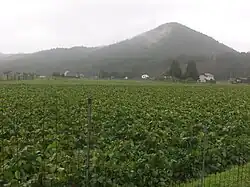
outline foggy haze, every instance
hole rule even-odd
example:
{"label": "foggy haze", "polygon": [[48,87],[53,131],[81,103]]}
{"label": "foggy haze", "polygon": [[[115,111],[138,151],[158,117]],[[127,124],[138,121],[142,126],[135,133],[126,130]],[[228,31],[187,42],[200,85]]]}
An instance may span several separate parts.
{"label": "foggy haze", "polygon": [[0,52],[9,53],[31,52],[58,47],[87,46],[97,46],[111,44],[134,36],[141,33],[152,29],[162,24],[169,22],[178,22],[198,31],[210,36],[223,43],[239,51],[250,51],[250,27],[248,23],[250,22],[250,13],[249,9],[250,3],[248,0],[221,0],[219,1],[213,0],[206,1],[200,0],[109,0],[13,0],[0,0]]}

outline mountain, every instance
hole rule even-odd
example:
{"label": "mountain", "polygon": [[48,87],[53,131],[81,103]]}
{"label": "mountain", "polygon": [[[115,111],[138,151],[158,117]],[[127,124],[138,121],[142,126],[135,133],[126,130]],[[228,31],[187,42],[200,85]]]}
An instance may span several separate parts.
{"label": "mountain", "polygon": [[5,57],[6,55],[0,52],[0,59]]}
{"label": "mountain", "polygon": [[149,52],[148,55],[165,55],[175,57],[173,56],[186,55],[213,55],[230,52],[236,52],[236,51],[220,43],[212,38],[191,29],[185,26],[178,23],[167,23],[156,28],[152,30],[139,35],[129,40],[124,41],[114,45],[110,45],[109,51],[116,52],[114,53],[125,51],[130,54],[137,53],[138,51],[143,52]]}
{"label": "mountain", "polygon": [[[81,72],[88,74],[95,74],[102,70],[112,72],[131,72],[134,74],[139,75],[146,72],[153,75],[158,75],[167,69],[172,59],[178,59],[184,67],[186,62],[191,59],[197,61],[198,69],[203,72],[209,71],[219,76],[223,71],[223,75],[228,76],[228,70],[232,71],[236,61],[241,61],[240,65],[237,69],[246,68],[248,58],[243,60],[240,53],[208,36],[187,27],[181,24],[172,22],[162,25],[154,29],[141,34],[134,37],[118,43],[106,46],[89,48],[85,47],[75,47],[67,49],[61,48],[52,49],[29,54],[10,55],[8,58],[0,59],[0,70],[4,71],[9,70],[23,72],[36,72],[42,74],[50,74],[53,72],[62,72],[66,70]],[[228,63],[223,60],[229,56],[237,60],[231,63],[229,59]],[[220,59],[221,63],[217,60]]]}
{"label": "mountain", "polygon": [[79,60],[85,57],[91,52],[98,48],[75,47],[71,47],[73,48],[57,48],[48,50],[40,51],[35,53],[29,54],[18,54],[12,55],[7,58],[1,61],[0,59],[0,69],[3,69],[4,71],[8,70],[20,72],[35,72],[45,74],[50,74],[54,71],[60,71],[68,69],[72,69],[70,68],[75,65],[70,62],[72,62],[79,59]]}
{"label": "mountain", "polygon": [[9,59],[9,57],[13,56],[17,56],[17,54],[13,55],[14,54],[5,54],[0,52],[0,59],[3,59],[1,60],[5,59]]}

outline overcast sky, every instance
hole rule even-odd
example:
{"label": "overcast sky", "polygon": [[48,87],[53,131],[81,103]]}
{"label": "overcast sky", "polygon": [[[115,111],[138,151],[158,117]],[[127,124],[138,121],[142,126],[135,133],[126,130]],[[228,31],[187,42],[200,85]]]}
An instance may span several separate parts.
{"label": "overcast sky", "polygon": [[162,24],[169,22],[178,22],[208,35],[223,43],[240,51],[250,51],[250,4],[249,0],[151,0],[0,0],[0,52],[9,53],[30,52],[57,47],[88,46],[96,46],[110,44],[125,39],[130,38],[145,31],[152,29]]}

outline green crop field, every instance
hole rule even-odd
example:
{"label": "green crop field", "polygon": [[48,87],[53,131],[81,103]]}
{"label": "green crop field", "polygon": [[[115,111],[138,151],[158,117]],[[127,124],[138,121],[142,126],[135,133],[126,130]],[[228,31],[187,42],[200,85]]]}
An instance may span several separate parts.
{"label": "green crop field", "polygon": [[70,184],[81,186],[86,185],[87,157],[87,98],[91,96],[93,100],[92,112],[92,123],[90,145],[90,159],[89,178],[91,186],[167,186],[176,182],[182,183],[200,177],[202,170],[207,174],[222,172],[238,164],[244,164],[250,160],[250,86],[206,85],[193,85],[117,81],[119,82],[105,81],[101,82],[87,81],[65,81],[61,82],[53,81],[49,85],[47,80],[18,83],[0,83],[0,141],[0,185],[13,186],[66,186]]}

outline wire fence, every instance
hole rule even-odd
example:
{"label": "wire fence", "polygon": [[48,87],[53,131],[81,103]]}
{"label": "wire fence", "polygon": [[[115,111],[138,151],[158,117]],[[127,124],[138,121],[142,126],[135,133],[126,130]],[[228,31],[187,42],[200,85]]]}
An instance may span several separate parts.
{"label": "wire fence", "polygon": [[[153,150],[147,150],[146,153],[154,152],[154,157],[142,158],[139,151],[129,149],[130,145],[124,144],[113,146],[112,138],[109,135],[109,129],[101,129],[92,120],[93,113],[92,106],[92,98],[87,99],[89,100],[70,106],[67,100],[61,101],[54,99],[48,108],[45,100],[43,107],[30,101],[30,105],[18,103],[11,105],[2,100],[2,104],[0,117],[1,121],[1,151],[0,156],[1,160],[0,181],[0,186],[44,186],[48,187],[63,186],[181,186],[185,187],[242,186],[250,186],[250,166],[248,163],[250,157],[249,152],[247,138],[232,138],[232,141],[239,141],[237,146],[229,146],[227,150],[220,153],[223,157],[218,157],[218,154],[214,154],[218,149],[221,140],[216,140],[219,145],[210,144],[210,139],[214,138],[210,133],[207,127],[199,124],[200,131],[193,131],[194,135],[184,139],[182,145],[175,143],[179,151],[188,150],[189,155],[185,154],[175,160],[170,160],[168,169],[160,166],[167,163],[162,163],[160,157],[167,157],[161,149]],[[126,155],[130,153],[135,156],[135,160],[127,160]],[[198,143],[196,137],[198,133],[201,138],[202,142]],[[102,143],[100,143],[105,141],[108,146],[104,147]],[[170,140],[174,142],[171,135],[169,135]],[[230,151],[236,152],[238,154],[231,154]],[[118,150],[112,150],[115,146]],[[124,149],[129,153],[125,154]],[[103,137],[104,132],[107,136]],[[174,149],[171,154],[175,153]],[[47,94],[44,98],[48,98]],[[61,107],[63,105],[68,107]]]}

